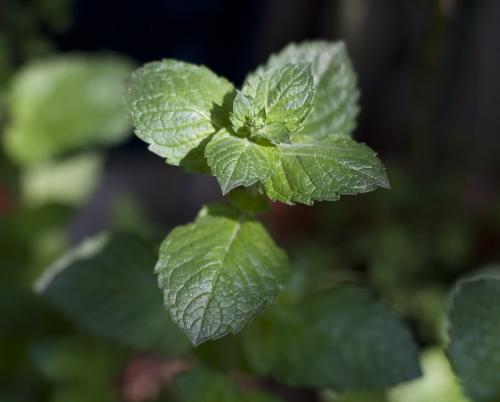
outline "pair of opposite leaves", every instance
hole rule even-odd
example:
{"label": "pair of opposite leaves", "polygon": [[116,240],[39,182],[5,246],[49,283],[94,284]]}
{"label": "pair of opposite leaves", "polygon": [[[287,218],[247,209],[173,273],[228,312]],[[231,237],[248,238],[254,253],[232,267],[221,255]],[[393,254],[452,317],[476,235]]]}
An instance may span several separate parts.
{"label": "pair of opposite leaves", "polygon": [[[137,135],[148,144],[151,151],[165,158],[169,164],[182,166],[191,171],[210,171],[217,179],[224,193],[240,186],[246,187],[257,184],[270,199],[292,204],[296,202],[311,204],[315,201],[338,199],[340,194],[355,194],[389,186],[384,167],[371,149],[350,137],[358,110],[356,79],[343,44],[318,41],[289,46],[269,59],[267,64],[248,76],[241,90],[237,91],[232,84],[204,67],[173,60],[149,63],[133,73],[127,84],[125,102]],[[286,281],[288,266],[286,254],[276,246],[263,227],[252,216],[230,207],[203,209],[194,223],[174,229],[162,244],[156,269],[166,304],[174,320],[186,333],[194,344],[238,331],[266,306],[272,302]]]}

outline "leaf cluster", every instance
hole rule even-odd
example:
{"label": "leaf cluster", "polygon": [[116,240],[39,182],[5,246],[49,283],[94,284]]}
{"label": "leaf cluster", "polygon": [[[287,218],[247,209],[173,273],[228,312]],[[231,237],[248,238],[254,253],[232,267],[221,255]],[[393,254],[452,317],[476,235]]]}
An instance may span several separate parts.
{"label": "leaf cluster", "polygon": [[169,164],[182,166],[191,171],[207,171],[216,177],[224,194],[239,186],[247,187],[257,184],[270,199],[292,204],[297,202],[311,205],[314,201],[337,200],[341,194],[363,193],[379,187],[389,187],[384,167],[371,149],[350,138],[358,111],[356,78],[346,52],[344,44],[315,41],[287,47],[247,77],[240,91],[233,84],[204,67],[174,60],[165,60],[147,64],[132,74],[127,85],[125,103],[137,135],[148,144],[151,151],[165,158]]}

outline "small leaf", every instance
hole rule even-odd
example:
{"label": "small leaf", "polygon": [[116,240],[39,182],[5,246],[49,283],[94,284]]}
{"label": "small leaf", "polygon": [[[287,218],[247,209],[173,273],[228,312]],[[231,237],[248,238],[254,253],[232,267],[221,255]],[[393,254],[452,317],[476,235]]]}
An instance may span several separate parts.
{"label": "small leaf", "polygon": [[313,86],[313,78],[310,64],[302,63],[298,64],[288,64],[276,69],[272,68],[255,77],[243,87],[238,103],[235,102],[235,108],[233,120],[233,127],[238,131],[244,123],[250,135],[265,138],[275,143],[289,142],[289,135],[294,133],[301,128],[304,121],[312,111],[315,92]]}
{"label": "small leaf", "polygon": [[70,55],[53,57],[45,60],[31,63],[17,74],[14,79],[9,99],[10,121],[5,134],[5,147],[10,157],[22,164],[31,164],[49,160],[67,153],[89,146],[114,144],[124,139],[129,133],[129,127],[121,99],[123,80],[133,67],[127,59],[114,56],[100,56]]}
{"label": "small leaf", "polygon": [[252,121],[255,117],[256,111],[253,105],[251,100],[240,91],[238,90],[233,102],[233,110],[230,116],[230,120],[235,131],[240,132],[241,130],[246,128],[247,124],[251,124]]}
{"label": "small leaf", "polygon": [[270,176],[278,163],[279,157],[278,151],[275,146],[264,144],[260,144],[251,140],[232,135],[224,129],[217,132],[206,146],[205,153],[207,161],[212,173],[217,179],[224,195],[235,187],[242,186],[247,187],[258,182],[263,182]]}
{"label": "small leaf", "polygon": [[319,292],[316,296],[288,305],[276,306],[243,332],[245,346],[251,367],[260,375],[268,375],[292,385],[322,388],[331,388],[339,392],[360,390],[383,389],[420,376],[417,348],[409,332],[400,321],[386,306],[363,289],[350,285],[339,285],[331,290]]}
{"label": "small leaf", "polygon": [[470,278],[465,279],[459,282],[451,295],[448,309],[449,337],[448,354],[454,370],[457,374],[464,389],[465,394],[475,401],[485,402],[496,401],[500,399],[500,290],[500,268],[496,267]]}
{"label": "small leaf", "polygon": [[343,42],[310,41],[297,44],[290,44],[278,53],[271,56],[266,64],[260,67],[246,79],[246,85],[252,85],[258,75],[262,74],[270,68],[278,68],[291,63],[302,63],[307,62],[312,64],[312,72],[316,94],[313,110],[304,123],[304,127],[300,134],[302,136],[310,136],[317,141],[323,140],[335,135],[349,136],[355,127],[355,120],[359,111],[358,101],[359,95],[356,82],[356,77]]}
{"label": "small leaf", "polygon": [[298,130],[305,119],[312,111],[315,92],[313,86],[313,77],[311,73],[311,65],[307,63],[302,63],[298,64],[287,64],[279,68],[272,68],[268,70],[259,77],[255,95],[255,101],[256,105],[263,105],[265,111],[267,124],[276,122],[284,123],[290,132],[294,132]]}
{"label": "small leaf", "polygon": [[298,202],[311,205],[314,201],[333,201],[339,199],[339,195],[363,193],[374,190],[378,187],[389,188],[389,184],[383,165],[370,148],[349,138],[339,137],[326,143],[279,144],[280,162],[278,167],[264,183],[265,191],[269,198],[291,204]]}
{"label": "small leaf", "polygon": [[93,334],[108,337],[127,345],[142,349],[155,349],[172,353],[178,353],[187,349],[189,345],[164,311],[161,300],[157,295],[154,277],[152,271],[155,255],[139,241],[127,235],[116,235],[112,237],[105,235],[99,235],[84,242],[59,259],[41,276],[36,285],[37,291],[43,295],[57,308],[68,317]]}
{"label": "small leaf", "polygon": [[265,138],[272,142],[276,144],[285,143],[290,143],[291,134],[289,129],[285,123],[277,122],[268,123],[264,126],[258,131],[257,136],[260,137]]}
{"label": "small leaf", "polygon": [[209,339],[216,339],[232,332],[237,333],[266,306],[273,302],[278,292],[283,288],[288,272],[288,261],[285,253],[276,246],[262,225],[255,220],[242,216],[238,217],[219,208],[217,214],[213,214],[212,209],[206,207],[194,223],[176,228],[167,237],[162,244],[156,270],[160,287],[163,291],[165,303],[171,314],[174,321],[187,335],[193,344],[197,345]]}
{"label": "small leaf", "polygon": [[173,60],[164,60],[160,62],[148,63],[133,73],[128,82],[125,97],[125,103],[136,134],[148,144],[151,151],[167,159],[168,164],[178,165],[193,152],[210,136],[227,123],[229,113],[223,109],[231,106],[234,94],[234,86],[223,78],[219,77],[207,68]]}

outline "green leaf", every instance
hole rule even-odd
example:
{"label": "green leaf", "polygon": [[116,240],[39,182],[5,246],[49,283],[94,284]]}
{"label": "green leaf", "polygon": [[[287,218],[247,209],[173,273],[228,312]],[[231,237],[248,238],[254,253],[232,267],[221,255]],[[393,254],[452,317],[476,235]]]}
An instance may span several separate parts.
{"label": "green leaf", "polygon": [[119,396],[118,391],[111,382],[108,386],[94,387],[90,387],[83,384],[74,385],[70,384],[60,387],[55,388],[47,402],[92,402],[97,401],[116,402],[120,402],[121,400]]}
{"label": "green leaf", "polygon": [[145,349],[154,349],[177,354],[187,349],[189,345],[164,311],[161,300],[157,292],[152,268],[155,262],[154,253],[133,237],[126,235],[116,235],[112,237],[105,235],[99,235],[84,242],[59,259],[41,276],[36,285],[37,291],[46,297],[50,302],[70,319],[74,320],[83,328],[96,335],[104,336],[136,348]]}
{"label": "green leaf", "polygon": [[113,56],[96,56],[70,55],[53,57],[42,61],[33,62],[24,68],[15,76],[9,100],[10,120],[4,139],[6,150],[10,157],[23,164],[45,161],[81,148],[90,146],[115,144],[128,135],[128,123],[121,102],[122,82],[133,66],[124,58]]}
{"label": "green leaf", "polygon": [[[252,126],[250,125],[255,124],[254,120],[259,113],[255,109],[252,100],[241,92],[242,91],[237,91],[236,95],[233,102],[233,110],[230,114],[230,119],[233,129],[237,132],[244,134],[248,134],[247,125]],[[259,125],[263,124],[264,117],[263,114],[260,117],[261,121],[260,121]]]}
{"label": "green leaf", "polygon": [[176,377],[175,382],[180,398],[180,402],[279,402],[279,400],[269,395],[258,392],[250,392],[244,393],[238,389],[235,383],[225,376],[215,371],[199,368],[183,373]]}
{"label": "green leaf", "polygon": [[243,87],[234,100],[233,112],[230,118],[235,131],[242,135],[250,135],[250,137],[266,138],[274,143],[290,142],[290,135],[301,129],[304,121],[312,111],[315,92],[313,86],[313,77],[311,73],[311,65],[306,63],[288,64],[276,69],[272,68],[255,77]]}
{"label": "green leaf", "polygon": [[279,159],[278,149],[270,144],[258,143],[248,139],[229,134],[226,130],[222,129],[215,134],[206,147],[205,152],[208,164],[212,173],[217,179],[224,195],[235,187],[242,186],[247,187],[258,182],[263,182],[270,176],[278,163]]}
{"label": "green leaf", "polygon": [[249,361],[254,371],[261,375],[269,376],[292,385],[322,388],[331,388],[339,392],[360,390],[383,389],[414,378],[420,375],[417,348],[409,332],[400,321],[386,306],[363,289],[350,285],[339,285],[332,289],[318,293],[313,297],[288,305],[275,306],[269,313],[260,318],[243,333],[245,347]]}
{"label": "green leaf", "polygon": [[175,378],[175,383],[181,402],[233,402],[237,398],[238,390],[235,384],[225,377],[217,372],[206,369],[195,369],[179,375]]}
{"label": "green leaf", "polygon": [[499,380],[500,364],[500,269],[498,266],[473,277],[460,281],[455,288],[450,298],[448,313],[449,327],[448,331],[449,337],[448,354],[454,370],[459,377],[465,392],[472,400],[484,402],[496,401],[500,399],[500,384]]}
{"label": "green leaf", "polygon": [[304,120],[312,111],[314,96],[313,81],[313,77],[311,73],[311,65],[307,63],[299,64],[288,64],[278,69],[271,69],[262,75],[257,88],[256,97],[255,101],[259,104],[261,99],[264,104],[267,122],[271,123],[275,122],[284,123],[291,133],[299,129]]}
{"label": "green leaf", "polygon": [[225,211],[220,208],[205,208],[194,223],[176,228],[167,237],[162,244],[156,270],[160,287],[163,291],[165,304],[169,310],[175,323],[185,332],[193,344],[197,345],[207,340],[219,338],[231,332],[237,333],[266,306],[273,302],[278,292],[283,288],[288,272],[288,262],[285,252],[276,246],[262,225],[253,219]]}
{"label": "green leaf", "polygon": [[259,68],[247,78],[246,83],[251,85],[258,75],[271,68],[278,68],[291,63],[301,63],[308,62],[312,64],[312,72],[316,94],[313,110],[304,123],[304,127],[300,134],[302,136],[311,136],[315,141],[327,139],[333,135],[351,136],[350,135],[356,124],[355,120],[359,111],[358,101],[359,95],[356,82],[356,77],[343,42],[310,41],[298,44],[290,44],[277,54],[271,56],[265,65]]}
{"label": "green leaf", "polygon": [[268,212],[270,208],[267,200],[264,195],[261,194],[258,189],[254,188],[250,189],[235,189],[229,193],[229,201],[231,205],[243,212],[252,214],[256,214]]}
{"label": "green leaf", "polygon": [[98,339],[79,336],[70,336],[61,338],[53,338],[36,342],[30,350],[31,360],[35,368],[52,384],[49,401],[73,402],[82,401],[103,401],[110,402],[119,400],[118,390],[115,384],[116,378],[120,375],[129,353],[123,349]]}
{"label": "green leaf", "polygon": [[125,97],[125,103],[136,134],[148,144],[151,151],[165,158],[170,165],[183,165],[183,160],[188,161],[187,167],[191,167],[190,158],[191,154],[200,152],[199,147],[203,148],[207,139],[223,126],[228,125],[228,112],[223,110],[232,104],[234,93],[234,86],[223,78],[219,77],[205,67],[173,60],[148,63],[134,72],[128,81]]}
{"label": "green leaf", "polygon": [[23,196],[26,202],[32,206],[55,202],[72,206],[77,206],[86,201],[96,188],[103,163],[103,159],[101,155],[96,153],[85,153],[58,161],[39,164],[27,167],[22,173],[21,182]]}
{"label": "green leaf", "polygon": [[291,204],[298,202],[306,204],[313,204],[313,202],[326,200],[331,201],[338,200],[340,195],[362,193],[371,191],[379,187],[386,188],[390,187],[383,165],[376,156],[375,152],[365,145],[348,138],[338,137],[327,142],[300,144],[279,144],[280,163],[273,173],[264,183],[265,192],[269,198]]}
{"label": "green leaf", "polygon": [[126,360],[128,354],[121,349],[101,340],[79,336],[70,336],[61,338],[53,338],[36,342],[30,351],[31,359],[34,366],[48,381],[55,383],[68,383],[99,387],[106,384],[110,385],[113,380],[120,372]]}
{"label": "green leaf", "polygon": [[365,391],[351,392],[344,394],[339,395],[332,392],[326,391],[324,398],[324,402],[389,402],[386,396],[384,391]]}
{"label": "green leaf", "polygon": [[264,110],[265,120],[266,124],[273,123],[282,123],[291,134],[301,128],[302,124],[312,110],[315,92],[313,86],[313,77],[311,73],[311,65],[308,63],[300,63],[298,64],[287,64],[278,68],[271,68],[256,77],[256,82],[243,87],[242,92],[248,95],[253,99],[254,107],[257,111]]}
{"label": "green leaf", "polygon": [[389,402],[417,402],[428,401],[451,402],[468,402],[462,393],[456,378],[442,349],[438,348],[432,348],[425,351],[422,355],[422,366],[424,374],[423,377],[408,383],[399,385],[390,391],[389,396]]}

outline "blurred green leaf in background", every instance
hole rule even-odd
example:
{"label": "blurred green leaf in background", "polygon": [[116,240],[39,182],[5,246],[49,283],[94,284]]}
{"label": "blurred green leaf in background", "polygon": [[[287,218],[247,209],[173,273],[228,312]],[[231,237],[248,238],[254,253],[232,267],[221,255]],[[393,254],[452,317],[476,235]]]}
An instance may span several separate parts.
{"label": "blurred green leaf in background", "polygon": [[123,140],[129,133],[129,127],[121,101],[123,81],[132,68],[132,64],[126,59],[120,56],[71,54],[51,57],[31,63],[15,74],[8,99],[9,122],[5,132],[5,150],[12,159],[21,164],[28,165],[49,160],[79,150],[99,145],[113,145]]}

